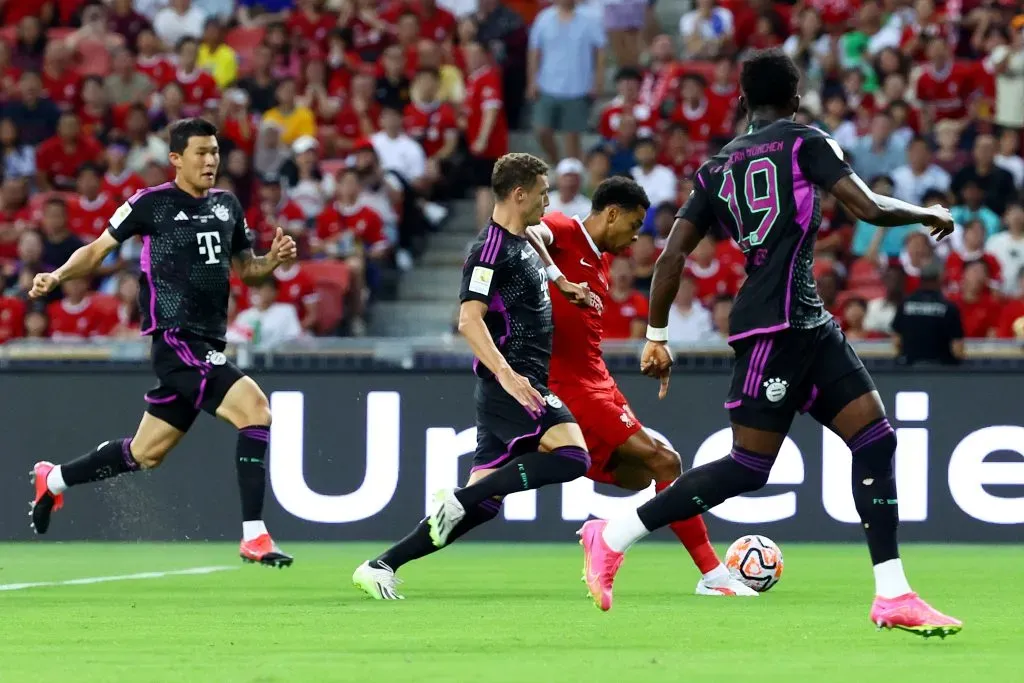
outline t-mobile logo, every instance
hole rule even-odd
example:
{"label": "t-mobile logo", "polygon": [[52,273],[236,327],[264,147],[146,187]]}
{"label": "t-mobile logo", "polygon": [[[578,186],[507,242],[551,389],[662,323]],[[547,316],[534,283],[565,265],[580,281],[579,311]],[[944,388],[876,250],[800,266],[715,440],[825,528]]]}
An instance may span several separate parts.
{"label": "t-mobile logo", "polygon": [[205,264],[214,264],[219,263],[219,256],[222,250],[220,245],[221,239],[219,232],[211,231],[197,233],[197,240],[199,247],[199,253],[206,258]]}

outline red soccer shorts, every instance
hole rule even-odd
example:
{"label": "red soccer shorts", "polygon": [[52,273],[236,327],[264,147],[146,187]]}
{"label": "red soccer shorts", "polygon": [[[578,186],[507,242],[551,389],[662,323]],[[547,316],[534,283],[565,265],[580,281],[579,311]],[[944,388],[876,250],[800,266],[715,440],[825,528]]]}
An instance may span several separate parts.
{"label": "red soccer shorts", "polygon": [[642,426],[631,409],[627,400],[614,385],[607,389],[597,390],[574,387],[575,393],[568,393],[563,388],[552,385],[552,389],[571,411],[582,431],[588,448],[592,464],[585,477],[597,482],[615,484],[613,472],[607,470],[613,452],[623,444],[634,434],[641,430]]}

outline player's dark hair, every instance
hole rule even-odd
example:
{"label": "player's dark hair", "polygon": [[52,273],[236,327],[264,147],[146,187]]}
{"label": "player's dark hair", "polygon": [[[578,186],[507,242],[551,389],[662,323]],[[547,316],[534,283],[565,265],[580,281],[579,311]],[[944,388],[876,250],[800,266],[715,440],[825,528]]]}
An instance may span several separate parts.
{"label": "player's dark hair", "polygon": [[547,164],[538,157],[525,153],[509,153],[498,159],[493,168],[491,179],[491,189],[498,201],[505,200],[518,187],[533,188],[537,180],[537,176],[546,174],[549,169]]}
{"label": "player's dark hair", "polygon": [[754,52],[743,61],[740,78],[741,88],[749,111],[767,107],[786,110],[797,96],[800,73],[792,59],[778,47]]}
{"label": "player's dark hair", "polygon": [[632,67],[622,67],[616,72],[615,81],[617,83],[624,80],[633,80],[639,82],[643,80],[643,76],[639,69]]}
{"label": "player's dark hair", "polygon": [[56,206],[67,212],[67,205],[66,200],[60,197],[54,196],[45,200],[43,205],[44,209],[50,206]]}
{"label": "player's dark hair", "polygon": [[204,137],[215,136],[219,133],[217,127],[212,123],[199,117],[178,120],[169,126],[169,149],[170,153],[183,154],[188,145],[189,139],[193,137]]}
{"label": "player's dark hair", "polygon": [[591,201],[592,205],[592,212],[597,213],[610,206],[617,206],[630,212],[641,206],[645,211],[650,208],[650,202],[643,188],[632,178],[611,177],[601,182],[595,190]]}

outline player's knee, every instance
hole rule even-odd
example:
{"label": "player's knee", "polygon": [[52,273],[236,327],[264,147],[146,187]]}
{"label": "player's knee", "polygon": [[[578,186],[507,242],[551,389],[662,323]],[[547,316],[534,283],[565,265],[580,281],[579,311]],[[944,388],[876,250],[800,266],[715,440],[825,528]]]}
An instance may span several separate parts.
{"label": "player's knee", "polygon": [[656,442],[656,447],[648,461],[648,465],[651,471],[654,482],[671,482],[678,478],[682,473],[680,456],[676,452],[666,445],[660,442]]}
{"label": "player's knee", "polygon": [[269,427],[272,422],[272,417],[268,399],[262,391],[255,391],[245,404],[243,420],[247,426],[261,425]]}
{"label": "player's knee", "polygon": [[130,446],[131,454],[134,460],[139,463],[140,469],[153,469],[161,465],[166,456],[171,451],[169,447],[158,442],[148,442],[135,439]]}

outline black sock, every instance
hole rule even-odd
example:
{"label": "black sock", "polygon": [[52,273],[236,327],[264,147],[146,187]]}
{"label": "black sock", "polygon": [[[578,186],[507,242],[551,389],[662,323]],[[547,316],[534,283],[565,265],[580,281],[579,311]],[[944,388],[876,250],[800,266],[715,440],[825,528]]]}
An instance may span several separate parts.
{"label": "black sock", "polygon": [[139,470],[140,466],[130,452],[132,438],[124,438],[103,442],[92,451],[61,466],[61,474],[66,485],[70,487],[86,483],[99,481],[117,476],[127,472],[133,472]]}
{"label": "black sock", "polygon": [[269,441],[269,427],[258,425],[239,429],[236,454],[237,458],[237,474],[240,493],[243,521],[261,520],[264,501],[266,482],[265,459]]}
{"label": "black sock", "polygon": [[734,496],[760,489],[766,484],[775,458],[734,447],[729,456],[684,472],[672,485],[638,508],[637,513],[646,528],[652,531],[676,521],[688,519],[705,512]]}
{"label": "black sock", "polygon": [[[427,520],[423,519],[412,532],[370,563],[383,563],[396,572],[402,565],[430,554],[440,549],[431,540]],[[478,505],[468,508],[465,516],[453,530],[448,540],[449,545],[472,529],[494,519],[500,511],[502,503],[493,499],[487,499]]]}
{"label": "black sock", "polygon": [[899,557],[897,540],[898,508],[893,462],[897,443],[895,432],[885,417],[871,423],[855,435],[849,443],[852,454],[852,485],[854,502],[865,532],[871,558],[874,565]]}
{"label": "black sock", "polygon": [[543,486],[571,481],[585,474],[590,464],[590,457],[586,450],[577,447],[568,446],[555,449],[548,453],[532,452],[521,455],[513,459],[481,480],[456,492],[455,496],[467,510],[489,498],[501,497],[519,491],[537,489]]}

